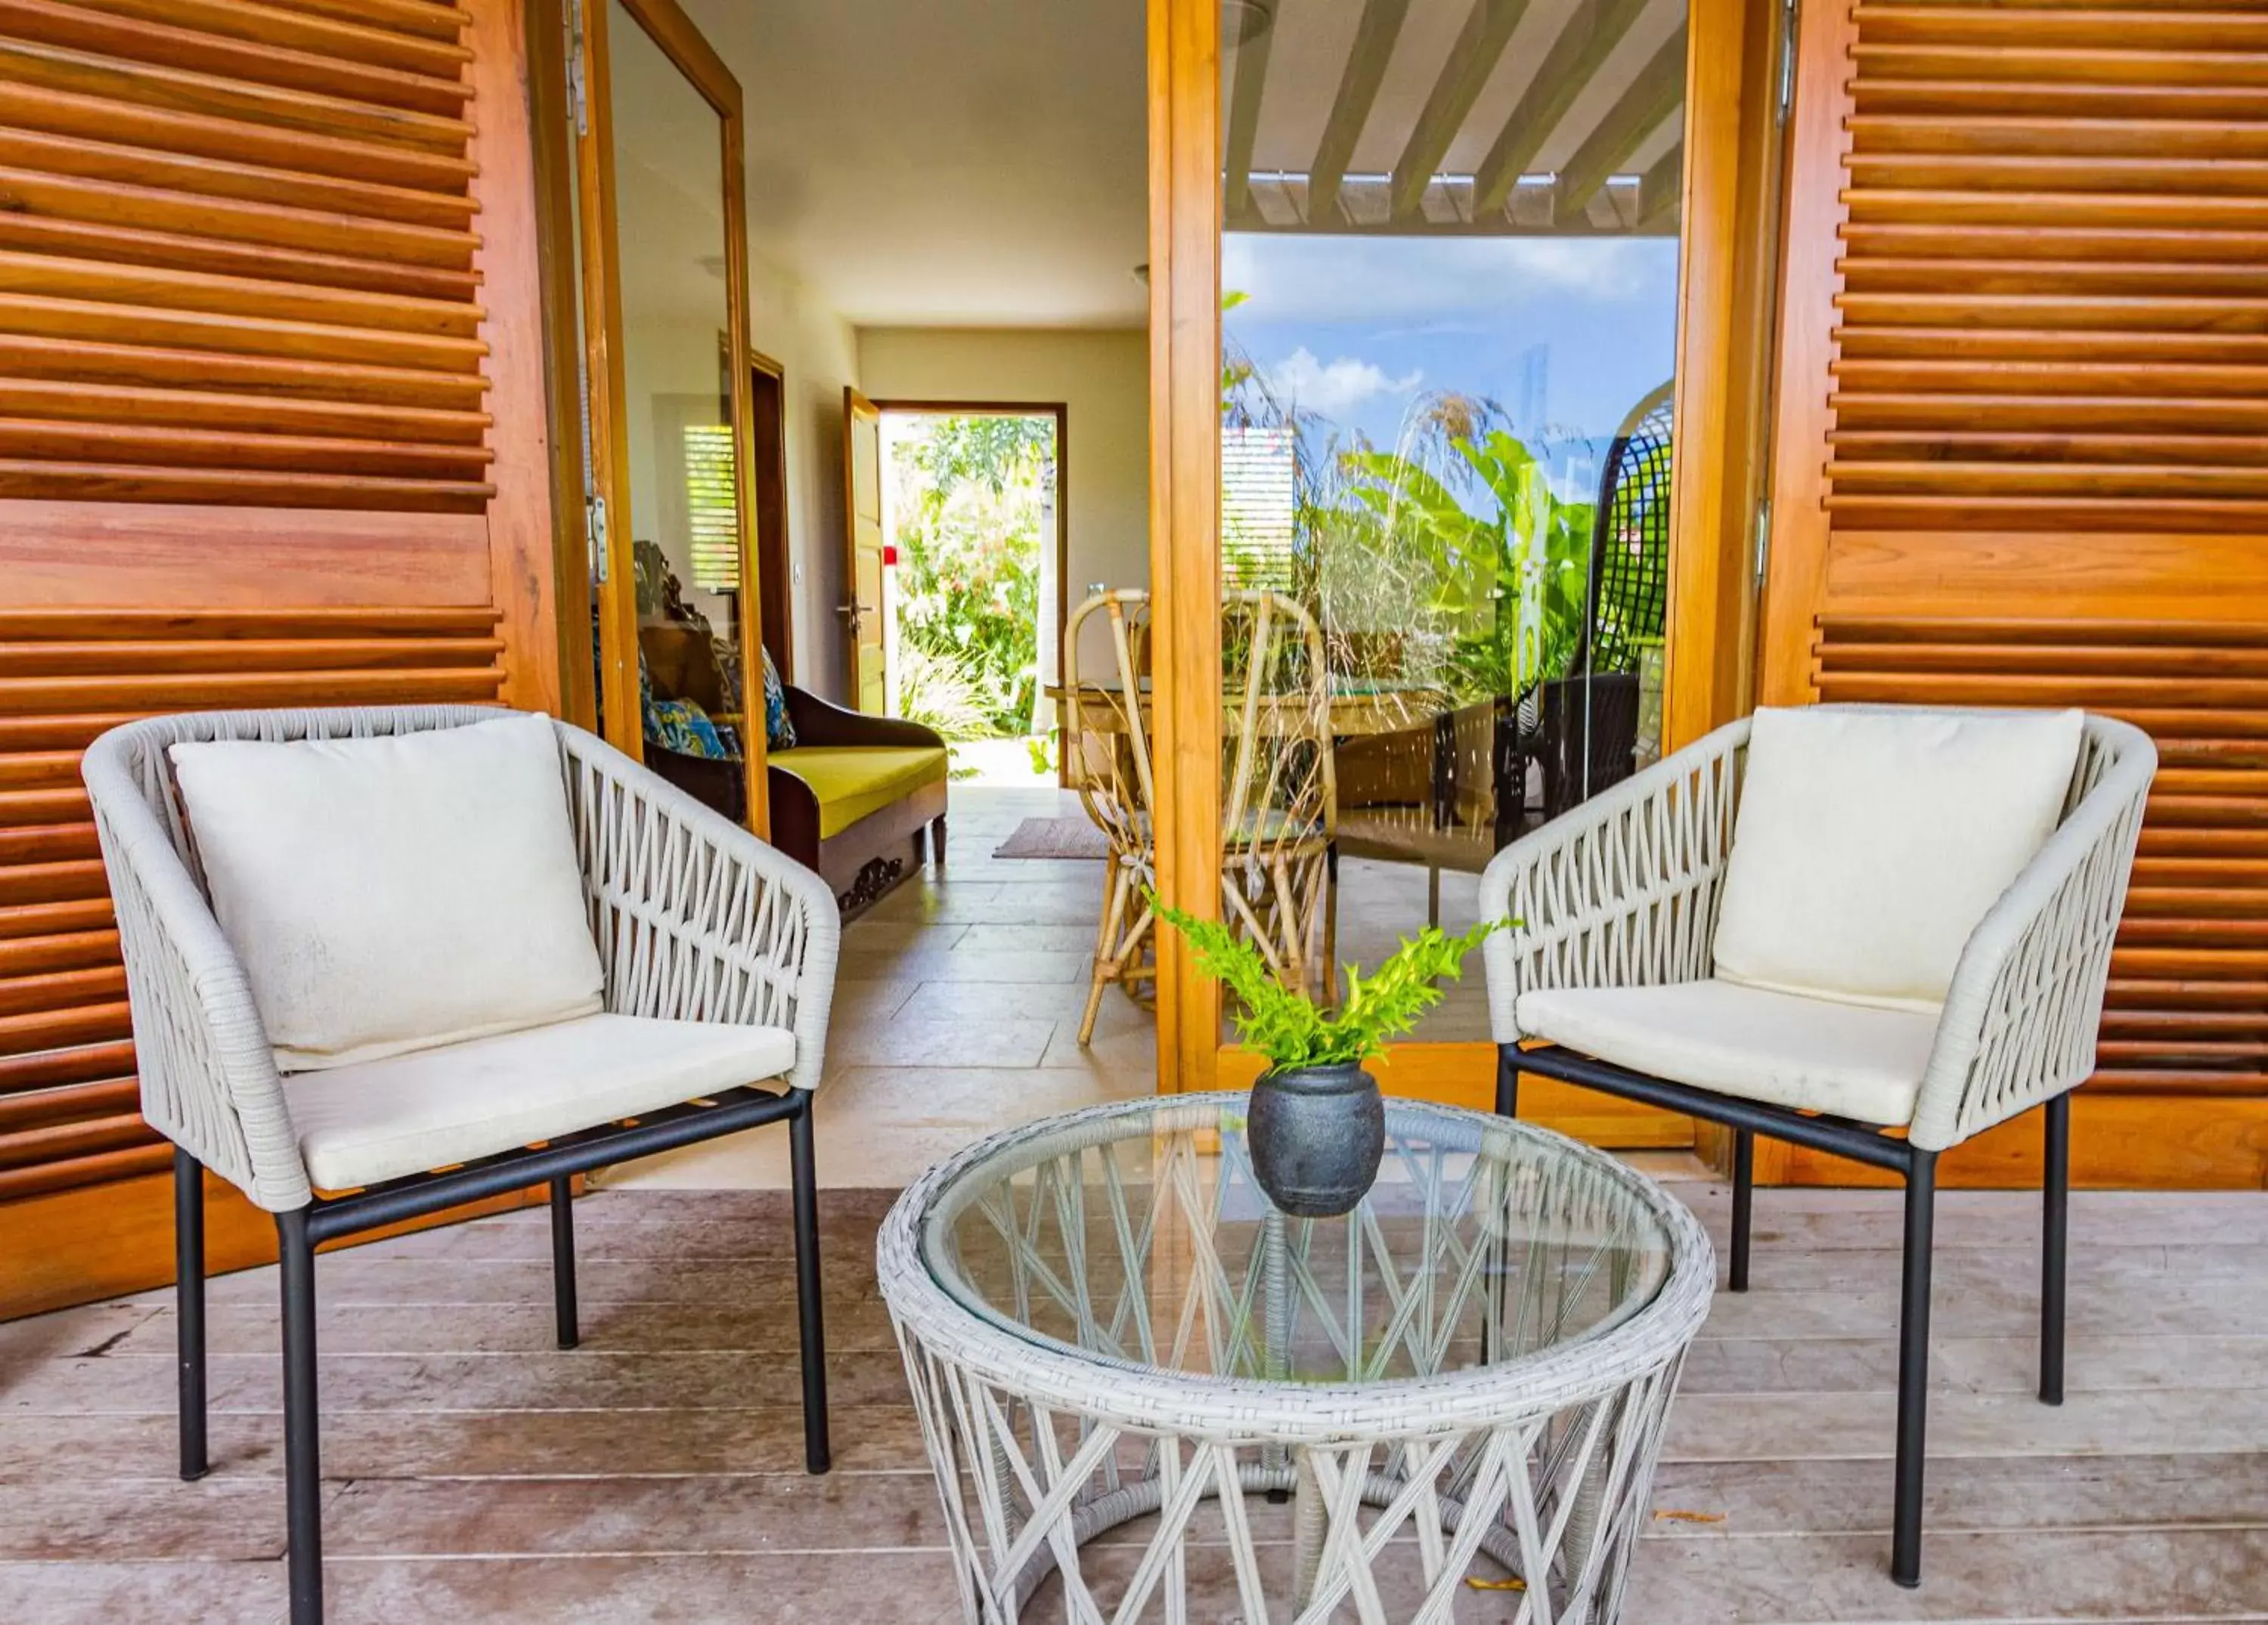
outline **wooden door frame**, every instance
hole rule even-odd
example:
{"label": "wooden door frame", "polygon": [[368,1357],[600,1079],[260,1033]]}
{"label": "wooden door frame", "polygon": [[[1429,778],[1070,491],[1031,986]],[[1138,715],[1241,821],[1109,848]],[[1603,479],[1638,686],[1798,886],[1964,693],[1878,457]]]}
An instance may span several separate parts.
{"label": "wooden door frame", "polygon": [[[580,204],[580,254],[591,435],[592,485],[608,516],[598,597],[600,655],[598,685],[608,741],[635,759],[643,758],[631,508],[626,477],[629,459],[618,246],[615,232],[608,0],[585,0],[580,48],[586,114],[578,138],[577,180]],[[741,600],[740,616],[745,714],[754,715],[744,690],[761,668],[761,583],[752,545],[754,496],[747,304],[748,280],[742,91],[737,80],[675,0],[617,0],[719,116],[725,215],[727,317],[725,349],[736,460]],[[745,724],[741,728],[750,827],[760,835],[770,833],[764,732]]]}
{"label": "wooden door frame", "polygon": [[[1069,468],[1067,401],[976,399],[923,399],[892,397],[871,402],[882,413],[899,412],[941,415],[1052,416],[1056,425],[1055,506],[1056,510],[1055,626],[1059,663],[1062,636],[1068,616]],[[1050,677],[1042,672],[1039,679],[1042,691]]]}
{"label": "wooden door frame", "polygon": [[[1679,746],[1741,712],[1749,695],[1756,506],[1770,374],[1752,349],[1769,332],[1774,243],[1756,224],[1770,217],[1779,146],[1773,131],[1778,11],[1740,0],[1690,0],[1681,230],[1669,646],[1663,703],[1669,746]],[[1219,40],[1218,0],[1149,0],[1151,534],[1159,893],[1167,902],[1208,919],[1219,913],[1218,626],[1221,240]],[[1204,1090],[1243,1077],[1249,1062],[1219,1042],[1219,996],[1174,932],[1159,941],[1158,1065],[1162,1091]],[[1492,1045],[1406,1045],[1400,1052],[1404,1086],[1451,1096],[1493,1073]]]}

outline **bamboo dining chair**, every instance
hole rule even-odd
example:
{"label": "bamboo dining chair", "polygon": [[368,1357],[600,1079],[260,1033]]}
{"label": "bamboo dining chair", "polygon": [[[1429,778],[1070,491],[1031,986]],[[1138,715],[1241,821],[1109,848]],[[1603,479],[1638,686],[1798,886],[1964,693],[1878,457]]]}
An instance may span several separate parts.
{"label": "bamboo dining chair", "polygon": [[1273,974],[1288,987],[1305,987],[1320,973],[1327,992],[1333,980],[1329,857],[1337,817],[1330,682],[1322,636],[1314,618],[1294,599],[1276,592],[1255,589],[1225,594],[1222,623],[1223,675],[1222,874],[1224,917],[1242,930],[1264,955]]}
{"label": "bamboo dining chair", "polygon": [[1154,800],[1146,695],[1151,603],[1146,591],[1123,588],[1092,596],[1072,610],[1062,636],[1063,750],[1068,777],[1088,816],[1106,837],[1109,850],[1089,990],[1079,1034],[1082,1046],[1091,1040],[1106,986],[1154,980],[1155,966],[1146,949],[1154,924],[1145,895],[1155,882]]}
{"label": "bamboo dining chair", "polygon": [[[1222,917],[1255,943],[1286,984],[1300,985],[1321,973],[1329,991],[1331,943],[1329,854],[1336,819],[1329,677],[1321,630],[1297,602],[1273,591],[1238,590],[1223,595]],[[1064,749],[1072,785],[1110,849],[1089,995],[1079,1041],[1090,1042],[1105,988],[1114,982],[1129,987],[1154,979],[1153,920],[1145,895],[1155,881],[1155,806],[1148,690],[1151,603],[1147,592],[1126,588],[1093,596],[1072,611],[1063,638]]]}

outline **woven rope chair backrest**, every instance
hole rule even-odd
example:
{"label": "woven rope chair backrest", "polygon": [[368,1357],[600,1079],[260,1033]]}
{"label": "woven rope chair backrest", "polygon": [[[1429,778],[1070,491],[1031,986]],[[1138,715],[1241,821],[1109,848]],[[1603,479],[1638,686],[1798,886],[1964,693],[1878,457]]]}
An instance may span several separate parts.
{"label": "woven rope chair backrest", "polygon": [[1336,824],[1336,778],[1330,726],[1330,680],[1322,635],[1314,617],[1294,599],[1273,591],[1252,589],[1225,592],[1221,622],[1223,729],[1222,835],[1228,859],[1258,864],[1292,847],[1329,841]]}
{"label": "woven rope chair backrest", "polygon": [[1078,605],[1068,620],[1062,637],[1063,752],[1069,779],[1089,816],[1111,842],[1115,855],[1144,853],[1152,842],[1154,795],[1145,694],[1149,674],[1150,597],[1145,590],[1122,589],[1100,593]]}

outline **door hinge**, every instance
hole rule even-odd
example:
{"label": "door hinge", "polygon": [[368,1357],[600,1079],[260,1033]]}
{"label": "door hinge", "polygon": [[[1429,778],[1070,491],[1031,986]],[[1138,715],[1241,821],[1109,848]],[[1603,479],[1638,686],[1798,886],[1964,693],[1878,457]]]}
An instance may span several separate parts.
{"label": "door hinge", "polygon": [[571,106],[576,134],[579,136],[588,134],[587,86],[585,68],[583,0],[571,0],[566,21],[568,38],[567,77]]}
{"label": "door hinge", "polygon": [[1765,581],[1770,542],[1771,505],[1769,496],[1758,500],[1755,512],[1754,566],[1756,581],[1760,585]]}
{"label": "door hinge", "polygon": [[1783,0],[1779,70],[1775,125],[1785,128],[1792,114],[1795,82],[1798,33],[1799,0]]}
{"label": "door hinge", "polygon": [[586,535],[595,562],[596,580],[602,585],[609,580],[609,553],[607,504],[604,496],[593,496],[586,500]]}

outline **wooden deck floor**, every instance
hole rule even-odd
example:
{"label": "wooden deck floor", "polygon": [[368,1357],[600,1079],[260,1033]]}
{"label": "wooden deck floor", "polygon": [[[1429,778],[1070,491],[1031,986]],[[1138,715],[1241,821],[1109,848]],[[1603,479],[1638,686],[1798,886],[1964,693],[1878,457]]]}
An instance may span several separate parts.
{"label": "wooden deck floor", "polygon": [[[828,1192],[826,1225],[836,1472],[802,1477],[786,1228],[777,1193],[612,1191],[578,1208],[586,1346],[570,1354],[549,1348],[547,1238],[541,1214],[522,1214],[328,1257],[320,1268],[331,1614],[342,1621],[690,1621],[941,1625],[958,1617],[937,1509],[870,1260],[885,1192]],[[2036,1201],[2021,1195],[1951,1194],[1940,1210],[1927,1577],[1918,1592],[1896,1590],[1885,1576],[1896,1267],[1895,1207],[1875,1194],[1764,1193],[1753,1293],[1722,1296],[1687,1373],[1655,1498],[1660,1516],[1638,1560],[1631,1622],[2268,1619],[2268,1196],[2075,1196],[2069,1403],[2050,1410],[2032,1399]],[[173,1479],[173,1319],[163,1294],[0,1327],[0,1621],[271,1621],[282,1614],[281,1447],[274,1278],[264,1270],[214,1283],[214,1474],[195,1486]],[[1475,1592],[1458,1609],[1466,1622],[1513,1618],[1517,1598]],[[1691,1185],[1683,1188],[1722,1238],[1722,1194]],[[1227,1592],[1192,1619],[1220,1625],[1236,1618]]]}

